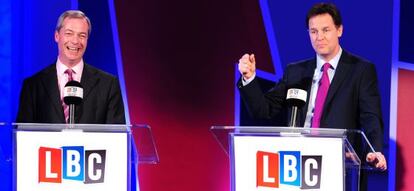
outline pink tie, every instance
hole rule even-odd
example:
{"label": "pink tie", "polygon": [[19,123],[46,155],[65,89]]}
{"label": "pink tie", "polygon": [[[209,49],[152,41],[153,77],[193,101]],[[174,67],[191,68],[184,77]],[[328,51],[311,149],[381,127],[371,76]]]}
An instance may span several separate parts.
{"label": "pink tie", "polygon": [[330,83],[328,75],[328,69],[329,69],[331,65],[329,63],[325,63],[323,66],[323,71],[321,79],[319,83],[319,85],[315,102],[314,112],[312,120],[312,126],[313,128],[317,128],[320,127],[320,121],[324,105],[328,91]]}
{"label": "pink tie", "polygon": [[[62,99],[62,103],[64,111],[65,119],[66,123],[68,123],[69,115],[69,106],[64,103],[63,98]],[[68,78],[68,82],[73,80],[73,75],[72,77],[73,71],[72,69],[68,69],[63,73],[67,74]]]}

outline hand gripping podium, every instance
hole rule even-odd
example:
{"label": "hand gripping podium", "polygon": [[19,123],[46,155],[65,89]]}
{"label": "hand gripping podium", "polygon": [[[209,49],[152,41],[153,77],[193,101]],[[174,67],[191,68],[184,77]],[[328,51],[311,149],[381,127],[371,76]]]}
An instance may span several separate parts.
{"label": "hand gripping podium", "polygon": [[231,191],[267,191],[288,190],[296,191],[300,190],[341,191],[355,191],[359,190],[359,182],[360,170],[364,168],[372,168],[365,162],[365,157],[368,152],[375,152],[365,135],[362,131],[354,130],[319,128],[264,127],[243,127],[221,126],[213,126],[211,130],[217,140],[224,150],[229,155],[230,161],[231,173]]}
{"label": "hand gripping podium", "polygon": [[110,190],[122,191],[137,190],[133,187],[137,181],[136,177],[138,163],[149,163],[154,164],[158,162],[158,157],[152,136],[150,127],[146,125],[113,125],[79,124],[16,124],[13,131],[14,145],[13,161],[14,169],[14,190],[19,191],[43,191],[48,190],[71,191],[75,190],[80,191],[95,191]]}

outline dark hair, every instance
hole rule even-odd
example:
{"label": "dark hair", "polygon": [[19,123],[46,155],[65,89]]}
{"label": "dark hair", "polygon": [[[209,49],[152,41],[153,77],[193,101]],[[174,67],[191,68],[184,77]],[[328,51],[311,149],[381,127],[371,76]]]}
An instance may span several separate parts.
{"label": "dark hair", "polygon": [[309,19],[315,16],[325,14],[329,14],[332,18],[336,27],[340,27],[342,24],[342,19],[339,11],[335,5],[331,3],[316,3],[308,12],[306,18],[306,27],[308,30],[309,26]]}

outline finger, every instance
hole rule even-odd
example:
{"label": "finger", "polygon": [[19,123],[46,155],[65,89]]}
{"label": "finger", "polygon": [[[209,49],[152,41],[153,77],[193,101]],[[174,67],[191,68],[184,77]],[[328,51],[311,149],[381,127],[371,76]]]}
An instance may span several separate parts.
{"label": "finger", "polygon": [[366,158],[367,161],[369,162],[373,162],[374,161],[376,157],[374,153],[368,153],[367,157]]}
{"label": "finger", "polygon": [[244,64],[241,62],[239,62],[238,67],[239,70],[241,74],[242,74],[246,73],[246,69],[245,64]]}
{"label": "finger", "polygon": [[382,162],[377,163],[377,166],[380,168],[385,168],[386,167],[386,163],[384,161],[380,161]]}
{"label": "finger", "polygon": [[379,162],[376,164],[376,168],[383,170],[386,170],[387,168],[386,162],[385,161],[381,161],[382,162]]}
{"label": "finger", "polygon": [[375,158],[379,161],[377,162],[381,162],[385,164],[386,162],[384,155],[381,153],[377,152],[376,154],[375,152]]}
{"label": "finger", "polygon": [[238,66],[239,72],[243,75],[245,75],[249,73],[249,69],[250,67],[246,64],[242,62],[239,62]]}
{"label": "finger", "polygon": [[375,159],[377,160],[375,166],[377,168],[383,170],[383,171],[387,169],[387,163],[385,157],[382,153],[378,152],[376,153],[371,153],[373,154],[372,156],[374,157],[374,161]]}
{"label": "finger", "polygon": [[239,58],[239,64],[245,65],[249,65],[250,63],[248,55],[247,56],[243,56],[240,60]]}
{"label": "finger", "polygon": [[239,64],[244,64],[248,61],[246,59],[242,57],[242,58],[239,59]]}
{"label": "finger", "polygon": [[244,54],[241,58],[241,60],[244,60],[249,61],[249,54]]}
{"label": "finger", "polygon": [[249,57],[249,61],[253,63],[255,63],[255,58],[254,54],[251,54]]}
{"label": "finger", "polygon": [[384,155],[381,154],[380,157],[380,162],[382,169],[386,169],[387,167],[387,162]]}

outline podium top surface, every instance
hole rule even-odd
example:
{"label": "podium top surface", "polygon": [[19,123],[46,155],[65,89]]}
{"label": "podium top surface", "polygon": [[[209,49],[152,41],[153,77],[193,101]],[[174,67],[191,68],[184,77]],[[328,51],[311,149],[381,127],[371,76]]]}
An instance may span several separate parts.
{"label": "podium top surface", "polygon": [[[348,132],[349,133],[352,131],[344,129],[322,128],[309,128],[277,127],[255,126],[212,126],[211,131],[214,133],[223,133],[244,134],[248,135],[252,134],[257,135],[266,135],[289,136],[302,136],[323,137],[346,137]],[[356,133],[360,133],[360,130],[352,130]]]}
{"label": "podium top surface", "polygon": [[132,149],[134,152],[132,159],[134,163],[155,164],[159,163],[159,158],[155,142],[151,128],[149,125],[141,124],[126,125],[124,124],[62,124],[40,123],[12,123],[14,133],[15,132],[27,131],[34,132],[74,132],[109,133],[126,133],[131,135],[133,139]]}
{"label": "podium top surface", "polygon": [[131,127],[141,126],[143,127],[147,127],[147,125],[136,125],[114,124],[63,124],[41,123],[13,123],[12,125],[14,126],[16,130],[29,131],[54,131],[54,132],[58,131],[73,130],[77,130],[85,132],[128,132],[130,131]]}

